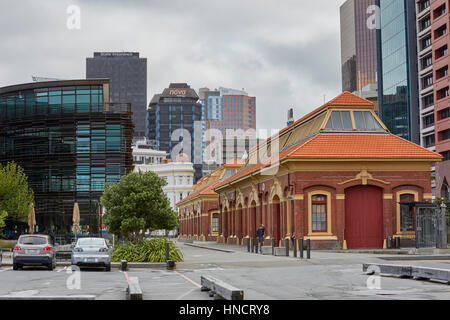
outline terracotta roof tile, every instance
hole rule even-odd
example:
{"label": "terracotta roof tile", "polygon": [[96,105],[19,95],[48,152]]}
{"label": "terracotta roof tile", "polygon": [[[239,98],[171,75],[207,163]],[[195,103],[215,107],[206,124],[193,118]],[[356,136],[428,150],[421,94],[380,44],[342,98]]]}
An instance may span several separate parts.
{"label": "terracotta roof tile", "polygon": [[[442,156],[404,139],[392,134],[325,134],[319,133],[311,138],[288,148],[280,152],[278,156],[279,160],[290,158],[295,159],[303,158],[320,159],[331,159],[335,158],[342,159],[362,158],[389,159],[427,159],[437,161],[441,160]],[[269,165],[273,158],[267,160],[263,163],[258,163],[238,171],[237,173],[221,183],[219,183],[213,188],[217,188],[237,180],[264,167]]]}
{"label": "terracotta roof tile", "polygon": [[416,159],[433,159],[438,160],[443,158],[438,154],[397,136],[389,133],[390,134],[319,134],[305,144],[300,148],[289,154],[289,158],[393,158]]}
{"label": "terracotta roof tile", "polygon": [[347,91],[344,91],[343,93],[339,95],[335,98],[326,103],[327,106],[338,106],[342,105],[349,106],[374,106],[373,102],[372,102],[354,94]]}

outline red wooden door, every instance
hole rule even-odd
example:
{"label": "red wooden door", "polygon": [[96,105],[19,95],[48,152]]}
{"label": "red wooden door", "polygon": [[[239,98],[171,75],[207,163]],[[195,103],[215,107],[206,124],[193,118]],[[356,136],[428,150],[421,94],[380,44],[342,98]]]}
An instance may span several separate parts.
{"label": "red wooden door", "polygon": [[345,238],[348,249],[357,248],[382,248],[383,244],[383,212],[382,189],[374,186],[356,186],[345,190]]}

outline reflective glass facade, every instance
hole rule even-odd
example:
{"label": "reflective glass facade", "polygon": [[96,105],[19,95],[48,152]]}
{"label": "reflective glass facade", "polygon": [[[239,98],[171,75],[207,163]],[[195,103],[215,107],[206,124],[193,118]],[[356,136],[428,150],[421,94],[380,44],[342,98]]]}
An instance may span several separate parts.
{"label": "reflective glass facade", "polygon": [[391,132],[405,139],[418,143],[418,124],[417,77],[416,59],[417,55],[416,48],[414,2],[409,3],[407,0],[380,0],[381,18],[381,31],[379,47],[381,63],[378,67],[380,76],[379,81],[379,107],[382,119]]}
{"label": "reflective glass facade", "polygon": [[367,27],[367,22],[369,18],[368,9],[375,4],[375,0],[347,0],[340,8],[341,47],[342,91],[356,92],[360,90],[369,84],[377,82],[377,60],[376,37],[376,28],[371,29]]}
{"label": "reflective glass facade", "polygon": [[177,153],[185,153],[188,157],[190,161],[194,163],[194,183],[202,177],[202,111],[203,107],[196,92],[185,83],[169,84],[169,88],[164,89],[163,93],[155,95],[149,105],[147,113],[147,139],[154,141],[155,149],[167,152],[172,159],[172,152]]}
{"label": "reflective glass facade", "polygon": [[86,58],[86,79],[94,79],[105,78],[110,79],[110,95],[111,101],[116,102],[131,103],[133,116],[133,122],[135,127],[134,134],[135,138],[141,138],[145,136],[145,122],[147,103],[147,59],[140,57],[138,52],[94,52],[93,58]]}
{"label": "reflective glass facade", "polygon": [[0,163],[15,161],[23,167],[29,178],[29,183],[35,194],[37,223],[39,232],[53,232],[57,234],[70,233],[71,229],[74,201],[78,202],[81,215],[81,228],[88,232],[88,227],[98,232],[98,218],[99,210],[98,201],[104,189],[105,183],[116,183],[124,175],[132,170],[131,144],[133,129],[130,104],[114,104],[107,102],[109,98],[104,93],[109,81],[76,80],[39,83],[0,88]]}

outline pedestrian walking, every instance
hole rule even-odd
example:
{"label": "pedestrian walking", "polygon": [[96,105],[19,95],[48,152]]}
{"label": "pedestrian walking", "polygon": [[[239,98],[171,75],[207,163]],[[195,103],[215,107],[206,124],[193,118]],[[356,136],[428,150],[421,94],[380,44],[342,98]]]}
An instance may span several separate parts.
{"label": "pedestrian walking", "polygon": [[265,227],[262,223],[259,228],[257,230],[256,235],[258,240],[259,250],[261,254],[262,252],[262,246],[264,241]]}

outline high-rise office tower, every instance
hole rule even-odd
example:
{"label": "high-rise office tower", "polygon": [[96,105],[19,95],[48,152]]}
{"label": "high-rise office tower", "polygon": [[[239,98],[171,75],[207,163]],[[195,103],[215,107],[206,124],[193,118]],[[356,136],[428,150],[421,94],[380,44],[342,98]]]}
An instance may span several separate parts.
{"label": "high-rise office tower", "polygon": [[448,50],[449,40],[448,28],[449,24],[449,2],[445,0],[416,0],[416,16],[417,38],[418,64],[419,100],[420,112],[420,139],[421,145],[439,153],[444,157],[443,162],[435,164],[435,176],[433,192],[436,196],[449,199],[450,159],[450,108],[448,68],[449,62]]}
{"label": "high-rise office tower", "polygon": [[417,72],[417,45],[415,3],[409,0],[377,0],[381,13],[379,38],[377,36],[378,62],[378,94],[379,112],[383,121],[392,133],[411,141],[420,144],[418,93]]}
{"label": "high-rise office tower", "polygon": [[248,93],[243,90],[238,90],[220,87],[218,90],[206,90],[202,88],[204,97],[201,101],[204,109],[206,129],[219,129],[225,134],[227,129],[242,129],[244,130],[256,128],[256,98],[248,95]]}
{"label": "high-rise office tower", "polygon": [[202,177],[202,128],[201,124],[202,114],[202,106],[199,102],[199,97],[195,91],[187,83],[172,83],[160,94],[155,94],[150,103],[147,112],[147,130],[146,135],[149,140],[152,141],[155,148],[169,153],[169,157],[173,160],[178,154],[183,153],[187,155],[190,162],[194,163],[194,183]]}
{"label": "high-rise office tower", "polygon": [[377,81],[377,60],[376,37],[376,28],[369,28],[367,23],[368,19],[368,8],[375,5],[375,0],[347,0],[340,8],[341,47],[342,90],[352,92],[359,93],[365,87]]}
{"label": "high-rise office tower", "polygon": [[145,136],[145,123],[147,104],[147,58],[140,58],[138,52],[95,52],[93,58],[86,58],[86,78],[106,78],[110,79],[110,90],[111,101],[118,101],[131,103],[133,115],[134,131],[134,137],[138,139]]}
{"label": "high-rise office tower", "polygon": [[223,156],[215,158],[220,162],[208,164],[207,161],[204,165],[204,171],[208,172],[227,162],[231,161],[235,158],[240,159],[247,150],[256,143],[256,105],[256,98],[249,96],[246,91],[221,87],[212,91],[205,87],[200,89],[201,102],[203,106],[204,130],[204,140],[206,144],[204,148],[214,139],[208,132],[209,129],[215,129],[221,132],[222,143],[216,146],[220,146]]}

